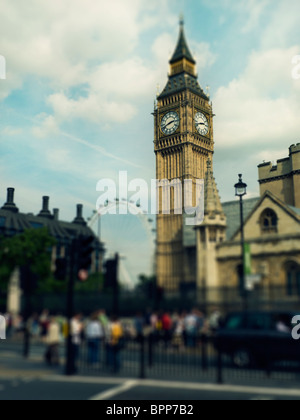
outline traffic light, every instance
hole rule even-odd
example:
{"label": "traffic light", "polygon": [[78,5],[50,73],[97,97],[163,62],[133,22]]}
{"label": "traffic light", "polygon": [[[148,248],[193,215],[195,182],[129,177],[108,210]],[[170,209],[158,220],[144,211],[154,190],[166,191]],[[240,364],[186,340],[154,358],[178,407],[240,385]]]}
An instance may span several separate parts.
{"label": "traffic light", "polygon": [[56,269],[54,275],[55,278],[60,281],[65,281],[67,276],[67,260],[64,258],[57,258],[56,263]]}
{"label": "traffic light", "polygon": [[81,236],[78,241],[78,265],[77,263],[78,272],[82,270],[84,270],[89,271],[91,267],[92,263],[92,255],[95,249],[94,246],[95,237],[92,235],[88,236]]}
{"label": "traffic light", "polygon": [[118,260],[116,259],[109,259],[111,260],[107,260],[105,264],[105,287],[108,288],[115,288],[117,284]]}

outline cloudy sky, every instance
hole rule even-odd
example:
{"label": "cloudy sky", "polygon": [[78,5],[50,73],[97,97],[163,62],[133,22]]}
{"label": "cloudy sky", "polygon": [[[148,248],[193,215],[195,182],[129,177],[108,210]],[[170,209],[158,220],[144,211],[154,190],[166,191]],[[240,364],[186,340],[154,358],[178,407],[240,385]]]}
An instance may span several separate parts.
{"label": "cloudy sky", "polygon": [[[86,218],[92,213],[99,194],[96,190],[98,180],[104,178],[117,179],[119,171],[128,171],[129,179],[142,178],[149,180],[155,176],[155,161],[153,151],[153,104],[158,88],[162,90],[167,80],[168,62],[177,42],[179,13],[184,12],[187,38],[198,64],[199,81],[203,88],[209,85],[215,113],[215,174],[223,201],[233,200],[233,186],[240,171],[249,185],[249,195],[258,195],[257,165],[263,161],[275,160],[286,156],[290,145],[299,142],[300,81],[292,78],[292,58],[300,54],[299,0],[214,0],[90,0],[1,0],[0,54],[6,58],[7,66],[6,80],[0,80],[0,201],[4,203],[6,187],[16,187],[16,202],[22,211],[36,213],[40,210],[42,194],[51,196],[51,207],[61,208],[61,219],[72,220],[76,203],[84,203]],[[150,269],[152,242],[142,220],[118,219],[103,221],[102,232],[109,252],[120,250],[127,256],[127,269],[130,276]]]}

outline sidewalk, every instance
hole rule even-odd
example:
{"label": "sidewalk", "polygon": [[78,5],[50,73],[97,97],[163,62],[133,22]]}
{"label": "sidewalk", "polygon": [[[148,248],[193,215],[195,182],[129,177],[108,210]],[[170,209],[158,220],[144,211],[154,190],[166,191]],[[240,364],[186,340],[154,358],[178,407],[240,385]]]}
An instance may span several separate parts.
{"label": "sidewalk", "polygon": [[81,399],[126,401],[141,400],[217,400],[221,399],[230,400],[269,399],[300,400],[300,389],[292,383],[273,383],[271,387],[260,382],[254,383],[234,384],[218,385],[211,383],[199,383],[184,381],[153,379],[140,380],[129,378],[79,376],[69,377],[63,376],[63,367],[51,369],[44,365],[41,354],[34,354],[27,360],[23,359],[19,350],[1,350],[0,355],[0,400],[11,399],[38,400]]}
{"label": "sidewalk", "polygon": [[62,367],[56,368],[51,368],[46,365],[43,360],[42,351],[40,355],[33,353],[28,359],[24,359],[20,349],[11,349],[10,347],[6,349],[2,347],[0,350],[0,378],[42,378],[51,375],[56,374],[58,375],[62,373]]}

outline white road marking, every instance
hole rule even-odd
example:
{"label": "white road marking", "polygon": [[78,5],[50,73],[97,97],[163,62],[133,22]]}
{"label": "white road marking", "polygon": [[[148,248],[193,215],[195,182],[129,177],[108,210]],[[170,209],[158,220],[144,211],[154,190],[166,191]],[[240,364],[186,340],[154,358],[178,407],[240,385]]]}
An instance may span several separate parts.
{"label": "white road marking", "polygon": [[133,381],[129,378],[125,379],[103,378],[75,377],[51,376],[40,379],[43,381],[56,382],[71,383],[94,384],[108,384],[106,385],[115,384],[113,385],[120,384],[119,388],[121,388],[123,383],[134,383],[134,386],[152,387],[157,388],[178,389],[182,389],[200,391],[232,393],[256,395],[269,396],[296,397],[300,397],[300,389],[291,389],[271,388],[244,386],[227,385],[207,384],[192,383],[154,380],[141,380]]}
{"label": "white road marking", "polygon": [[127,381],[122,385],[107,391],[101,393],[91,398],[90,401],[97,401],[108,400],[116,396],[129,390],[138,385],[139,381]]}

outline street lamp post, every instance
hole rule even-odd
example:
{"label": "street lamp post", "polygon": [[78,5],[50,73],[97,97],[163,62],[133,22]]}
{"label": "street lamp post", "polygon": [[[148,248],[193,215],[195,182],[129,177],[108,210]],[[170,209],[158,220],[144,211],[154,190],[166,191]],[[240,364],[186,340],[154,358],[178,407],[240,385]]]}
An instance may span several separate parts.
{"label": "street lamp post", "polygon": [[245,270],[246,263],[245,246],[244,223],[243,197],[247,194],[247,184],[244,183],[242,179],[242,173],[239,176],[239,182],[235,185],[236,195],[240,200],[240,210],[241,232],[241,236],[242,258],[242,268],[241,272],[242,276],[241,288],[241,292],[243,300],[244,311],[246,312],[248,309],[248,294],[247,294]]}

